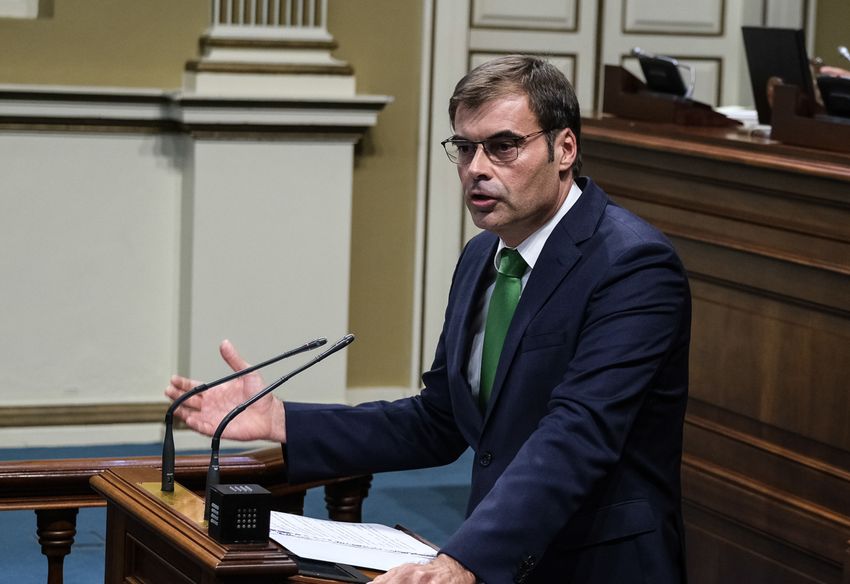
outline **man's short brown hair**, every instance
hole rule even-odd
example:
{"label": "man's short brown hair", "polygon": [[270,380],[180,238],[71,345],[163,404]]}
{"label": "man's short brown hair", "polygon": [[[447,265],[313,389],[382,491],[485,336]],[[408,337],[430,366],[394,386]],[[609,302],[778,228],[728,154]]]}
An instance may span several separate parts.
{"label": "man's short brown hair", "polygon": [[573,132],[576,142],[576,158],[572,167],[572,176],[577,177],[581,169],[580,126],[580,113],[578,101],[572,86],[563,73],[548,61],[538,57],[526,55],[509,55],[488,61],[472,70],[459,81],[449,102],[450,123],[454,126],[456,112],[461,105],[470,109],[477,109],[488,102],[509,96],[523,94],[527,96],[530,109],[535,115],[542,129],[547,131],[546,135],[551,161],[554,156],[554,138],[561,129],[568,128]]}

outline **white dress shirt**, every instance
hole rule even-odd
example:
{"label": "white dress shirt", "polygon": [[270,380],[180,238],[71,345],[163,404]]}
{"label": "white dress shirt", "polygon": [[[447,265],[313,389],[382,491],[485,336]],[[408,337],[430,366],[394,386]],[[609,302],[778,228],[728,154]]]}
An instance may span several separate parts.
{"label": "white dress shirt", "polygon": [[[492,281],[487,288],[477,313],[472,323],[472,330],[475,331],[471,347],[467,370],[467,377],[474,397],[477,401],[480,388],[480,373],[484,339],[484,332],[489,304],[495,285],[495,274],[498,267],[501,251],[508,246],[500,239],[493,260]],[[578,200],[582,192],[574,181],[566,198],[554,216],[546,223],[517,246],[516,249],[528,266],[521,280],[523,291],[539,256],[545,244],[555,227]]]}

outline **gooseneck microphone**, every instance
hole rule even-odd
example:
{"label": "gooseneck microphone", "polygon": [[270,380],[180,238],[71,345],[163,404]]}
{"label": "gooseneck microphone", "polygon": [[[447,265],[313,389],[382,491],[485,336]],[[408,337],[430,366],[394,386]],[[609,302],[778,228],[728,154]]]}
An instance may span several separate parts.
{"label": "gooseneck microphone", "polygon": [[846,46],[838,46],[837,49],[840,55],[848,61],[850,61],[850,52]]}
{"label": "gooseneck microphone", "polygon": [[207,390],[258,370],[286,358],[320,347],[327,343],[326,338],[319,338],[308,342],[297,348],[290,350],[275,357],[233,373],[212,382],[201,384],[191,389],[173,401],[165,415],[165,435],[163,444],[162,463],[162,475],[161,490],[165,492],[173,492],[174,488],[175,458],[175,452],[173,436],[173,415],[177,408],[188,399]]}
{"label": "gooseneck microphone", "polygon": [[303,365],[286,374],[231,410],[221,421],[212,437],[210,462],[207,476],[205,502],[205,515],[204,519],[210,521],[210,488],[220,483],[220,468],[219,463],[220,441],[223,433],[228,424],[237,416],[253,404],[276,389],[294,376],[313,366],[326,358],[351,344],[355,338],[353,334],[347,334],[333,345]]}

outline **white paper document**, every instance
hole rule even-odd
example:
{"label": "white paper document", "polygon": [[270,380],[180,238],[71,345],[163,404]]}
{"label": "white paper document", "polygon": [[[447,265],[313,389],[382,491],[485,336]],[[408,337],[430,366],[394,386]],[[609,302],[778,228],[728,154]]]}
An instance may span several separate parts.
{"label": "white paper document", "polygon": [[296,555],[305,558],[332,562],[385,571],[405,563],[425,563],[436,557],[437,551],[401,530],[378,524],[349,523],[309,518],[281,512],[271,512],[270,537]]}

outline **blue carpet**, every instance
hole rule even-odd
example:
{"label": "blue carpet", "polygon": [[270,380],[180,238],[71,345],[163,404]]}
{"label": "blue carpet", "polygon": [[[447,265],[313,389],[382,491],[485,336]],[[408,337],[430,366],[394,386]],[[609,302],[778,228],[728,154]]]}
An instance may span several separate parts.
{"label": "blue carpet", "polygon": [[[364,504],[363,521],[390,525],[401,524],[437,545],[443,544],[462,521],[465,511],[472,457],[470,450],[457,461],[445,467],[375,475],[370,493]],[[35,513],[31,511],[0,512],[0,584],[44,584],[47,580],[47,561],[40,551],[37,539]],[[80,509],[77,521],[77,533],[72,551],[65,561],[65,584],[92,584],[104,582],[105,509]],[[0,460],[18,460],[87,457],[116,457],[158,455],[162,448],[158,444],[62,448],[0,449]],[[305,514],[312,517],[327,518],[322,489],[313,489],[305,499]]]}

